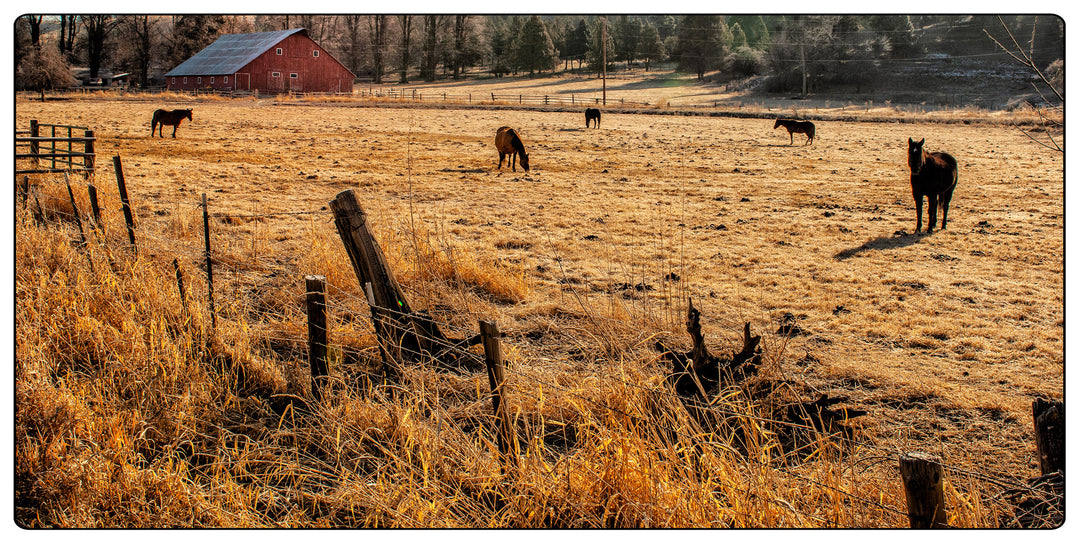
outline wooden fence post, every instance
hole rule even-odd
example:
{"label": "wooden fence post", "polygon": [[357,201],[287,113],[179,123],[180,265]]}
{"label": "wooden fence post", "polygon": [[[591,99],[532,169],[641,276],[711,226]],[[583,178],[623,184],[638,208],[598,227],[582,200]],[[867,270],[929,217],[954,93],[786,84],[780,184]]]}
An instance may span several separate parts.
{"label": "wooden fence post", "polygon": [[510,419],[507,413],[506,399],[504,387],[505,383],[504,366],[499,330],[494,322],[480,320],[479,324],[492,397],[493,407],[499,451],[505,460],[510,458],[515,436]]}
{"label": "wooden fence post", "polygon": [[86,139],[84,147],[84,165],[88,170],[86,176],[89,177],[93,176],[95,168],[95,136],[93,130],[86,130],[85,135]]}
{"label": "wooden fence post", "polygon": [[1065,472],[1065,414],[1063,402],[1038,398],[1033,401],[1033,414],[1036,445],[1040,470],[1043,476],[1057,471]]}
{"label": "wooden fence post", "polygon": [[211,318],[212,331],[216,329],[216,314],[214,305],[213,286],[213,269],[211,255],[211,250],[209,228],[209,218],[206,193],[202,193],[202,201],[204,225],[205,255],[209,307]]}
{"label": "wooden fence post", "polygon": [[34,166],[40,166],[40,158],[36,156],[39,155],[40,145],[36,138],[40,137],[40,129],[38,121],[35,119],[30,119],[30,135],[31,139],[30,144],[30,154],[35,156],[34,159]]}
{"label": "wooden fence post", "polygon": [[325,285],[326,277],[318,275],[309,275],[305,277],[306,291],[306,301],[308,321],[308,336],[309,360],[311,371],[311,388],[313,396],[318,401],[322,400],[322,387],[325,382],[324,378],[329,375],[326,358],[327,348],[327,343]]}
{"label": "wooden fence post", "polygon": [[70,181],[66,172],[64,176],[72,208],[73,215],[80,234],[80,246],[84,248],[87,246],[87,239],[83,227],[79,210],[70,183]]}
{"label": "wooden fence post", "polygon": [[335,217],[335,223],[360,285],[371,284],[373,302],[382,315],[374,324],[377,335],[382,339],[392,357],[399,363],[409,360],[417,361],[426,353],[436,353],[448,340],[433,323],[419,322],[412,310],[403,291],[392,274],[381,248],[368,229],[366,214],[359,203],[352,189],[340,192],[330,204]]}
{"label": "wooden fence post", "polygon": [[137,248],[135,240],[133,216],[130,205],[120,156],[118,155],[113,157],[114,169],[121,201],[129,236],[129,240],[135,253],[137,254]]}
{"label": "wooden fence post", "polygon": [[905,492],[909,519],[911,528],[944,528],[947,523],[943,493],[943,483],[942,468],[938,459],[931,455],[919,452],[913,452],[900,457],[899,466]]}
{"label": "wooden fence post", "polygon": [[99,229],[104,234],[104,226],[102,223],[99,202],[96,188],[93,183],[89,183],[87,187],[89,200],[90,200],[92,215],[94,222],[95,229]]}

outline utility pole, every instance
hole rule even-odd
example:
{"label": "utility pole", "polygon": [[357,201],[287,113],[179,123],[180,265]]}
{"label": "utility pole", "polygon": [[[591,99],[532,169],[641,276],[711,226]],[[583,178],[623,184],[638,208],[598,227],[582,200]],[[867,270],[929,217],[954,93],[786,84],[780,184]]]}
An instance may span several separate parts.
{"label": "utility pole", "polygon": [[606,34],[606,20],[607,22],[606,15],[602,20],[602,97],[603,105],[606,105]]}
{"label": "utility pole", "polygon": [[807,94],[807,76],[806,65],[805,48],[805,44],[803,41],[800,45],[800,52],[802,72],[802,95],[805,97]]}

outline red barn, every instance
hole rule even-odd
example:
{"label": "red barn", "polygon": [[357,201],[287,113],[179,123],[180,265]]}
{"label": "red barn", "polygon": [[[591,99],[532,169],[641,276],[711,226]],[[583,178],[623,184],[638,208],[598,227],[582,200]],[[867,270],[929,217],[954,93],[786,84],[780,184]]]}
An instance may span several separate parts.
{"label": "red barn", "polygon": [[271,93],[286,92],[351,92],[355,75],[308,36],[304,28],[280,31],[223,35],[213,43],[164,75],[168,90],[191,90],[200,89],[254,91]]}

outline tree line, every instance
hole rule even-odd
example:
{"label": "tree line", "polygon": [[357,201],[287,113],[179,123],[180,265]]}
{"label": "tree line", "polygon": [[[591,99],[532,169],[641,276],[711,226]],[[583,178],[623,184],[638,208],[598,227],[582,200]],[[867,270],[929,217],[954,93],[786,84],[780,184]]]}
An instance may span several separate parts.
{"label": "tree line", "polygon": [[[887,59],[912,59],[950,43],[969,54],[995,51],[992,41],[970,32],[985,26],[1000,26],[999,20],[981,21],[978,16],[836,15],[622,15],[600,16],[560,15],[373,15],[23,15],[16,20],[15,43],[17,87],[27,89],[65,87],[74,83],[69,66],[85,66],[94,79],[104,67],[131,74],[130,84],[145,87],[162,83],[162,75],[225,34],[280,30],[300,27],[355,74],[377,83],[407,83],[412,80],[457,79],[478,68],[495,77],[572,70],[597,74],[603,69],[638,67],[647,71],[661,61],[700,78],[730,79],[769,74],[769,90],[812,92],[819,87],[842,85],[858,87],[872,81]],[[1030,39],[1063,44],[1063,24],[1042,23],[1041,34]],[[1032,30],[1032,16],[1013,16],[1004,19],[1021,35]],[[1061,56],[1039,60],[1048,64]]]}

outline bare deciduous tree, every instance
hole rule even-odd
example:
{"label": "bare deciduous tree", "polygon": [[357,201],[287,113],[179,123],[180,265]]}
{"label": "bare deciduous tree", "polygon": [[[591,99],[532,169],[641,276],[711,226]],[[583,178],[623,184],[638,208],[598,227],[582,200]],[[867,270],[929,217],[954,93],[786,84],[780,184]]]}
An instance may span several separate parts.
{"label": "bare deciduous tree", "polygon": [[[1064,153],[1064,144],[1058,140],[1064,129],[1063,117],[1058,116],[1064,109],[1064,96],[1062,90],[1058,89],[1057,80],[1047,76],[1038,66],[1035,61],[1035,38],[1038,19],[1032,25],[1032,33],[1027,50],[1020,44],[1001,17],[997,17],[1008,39],[1006,43],[996,38],[986,28],[984,31],[994,43],[1016,61],[1024,66],[1034,74],[1045,89],[1033,83],[1033,87],[1042,99],[1042,103],[1033,106],[1041,121],[1043,130],[1038,133],[1020,128],[1023,133],[1033,141],[1049,149]],[[1052,96],[1047,97],[1047,89]]]}

